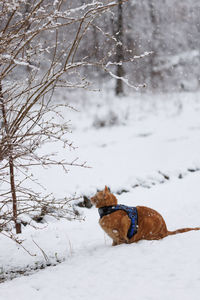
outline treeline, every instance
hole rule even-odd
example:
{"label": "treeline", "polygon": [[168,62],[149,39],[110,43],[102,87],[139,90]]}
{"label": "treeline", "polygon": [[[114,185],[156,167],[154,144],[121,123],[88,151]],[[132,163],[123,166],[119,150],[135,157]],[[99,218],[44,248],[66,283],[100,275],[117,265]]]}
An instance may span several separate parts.
{"label": "treeline", "polygon": [[[123,65],[123,73],[132,82],[136,85],[146,83],[149,89],[165,91],[187,91],[199,89],[200,77],[199,73],[200,67],[200,2],[197,0],[139,0],[130,0],[122,5],[122,20],[119,19],[118,8],[115,8],[115,13],[111,12],[95,22],[99,22],[105,33],[112,35],[117,38],[120,36],[123,47],[123,59],[129,61]],[[107,55],[108,49],[111,49],[112,40],[94,27],[87,39],[80,49],[80,55],[88,55],[100,57]],[[136,59],[131,64],[128,58],[133,55],[137,56],[150,51],[154,53],[142,59]],[[122,32],[119,31],[119,22],[122,22],[121,27]],[[116,52],[115,61],[118,61],[116,48]],[[105,75],[99,74],[100,77]],[[117,69],[114,73],[117,74]]]}
{"label": "treeline", "polygon": [[[110,9],[104,15],[99,11],[86,27],[82,26],[81,37],[77,42],[72,62],[88,62],[80,72],[80,79],[78,84],[82,84],[82,78],[94,79],[96,86],[107,81],[111,74],[117,82],[115,86],[116,93],[120,93],[128,87],[116,77],[124,77],[133,86],[146,84],[146,90],[164,91],[189,91],[198,90],[200,83],[200,78],[199,74],[200,66],[200,0],[116,0],[119,5]],[[44,31],[38,40],[27,43],[23,55],[28,57],[30,50],[37,45],[43,44],[43,52],[39,61],[32,56],[26,71],[30,71],[31,65],[45,69],[54,54],[56,44],[62,48],[62,44],[72,44],[79,27],[79,23],[86,9],[94,9],[95,5],[100,6],[112,2],[107,0],[94,1],[78,0],[43,0],[49,8],[58,5],[60,12],[73,14],[72,18],[68,16],[69,25],[67,30],[61,26],[53,38],[49,31]],[[31,9],[33,4],[41,1],[8,0],[1,3],[9,3],[13,6],[20,2],[22,7],[22,14],[15,17],[21,18],[25,17]],[[67,73],[67,80],[73,84],[77,74]],[[69,52],[66,47],[59,59],[62,64],[65,60],[65,54]],[[16,74],[17,79],[24,76],[24,66],[21,66],[21,71]],[[27,33],[35,25],[30,21],[26,27]],[[0,25],[0,29],[4,27],[5,22],[3,17]],[[65,23],[64,19],[60,18],[58,22]],[[73,22],[74,18],[78,18],[79,22]],[[152,53],[143,57],[143,53]],[[140,57],[133,60],[133,56]]]}

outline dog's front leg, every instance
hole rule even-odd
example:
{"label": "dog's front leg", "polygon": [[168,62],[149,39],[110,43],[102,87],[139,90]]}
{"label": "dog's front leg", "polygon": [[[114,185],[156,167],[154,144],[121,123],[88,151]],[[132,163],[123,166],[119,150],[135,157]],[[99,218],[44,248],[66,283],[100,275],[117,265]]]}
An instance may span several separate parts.
{"label": "dog's front leg", "polygon": [[112,246],[114,246],[118,245],[117,241],[113,240]]}
{"label": "dog's front leg", "polygon": [[116,246],[121,244],[128,243],[126,240],[113,240],[112,246]]}

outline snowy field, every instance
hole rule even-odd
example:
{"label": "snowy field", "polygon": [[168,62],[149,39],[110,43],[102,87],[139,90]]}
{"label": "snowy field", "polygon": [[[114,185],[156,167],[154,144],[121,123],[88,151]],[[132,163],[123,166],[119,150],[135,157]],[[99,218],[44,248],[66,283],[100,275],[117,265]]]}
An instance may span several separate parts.
{"label": "snowy field", "polygon": [[[91,168],[73,168],[67,175],[61,171],[53,168],[37,173],[42,184],[46,185],[47,189],[58,197],[68,196],[73,194],[91,196],[106,185],[115,193],[120,203],[133,206],[144,205],[156,209],[163,215],[169,230],[173,230],[184,227],[196,227],[200,225],[200,93],[193,94],[143,95],[139,94],[117,99],[109,91],[98,93],[81,92],[71,96],[71,104],[75,106],[79,112],[69,111],[65,118],[71,119],[72,133],[70,137],[79,148],[67,154],[70,159],[77,157],[82,161],[86,161]],[[167,300],[172,298],[176,300],[198,300],[200,293],[200,230],[167,237],[159,241],[141,241],[135,244],[112,247],[112,242],[104,233],[98,224],[99,215],[96,209],[78,208],[85,221],[73,221],[49,219],[48,225],[37,225],[44,229],[23,228],[22,238],[25,246],[34,256],[30,256],[20,247],[0,234],[0,274],[9,278],[18,276],[14,279],[0,283],[0,300],[56,300],[88,300],[93,299],[118,300],[127,298],[145,300]],[[25,270],[28,276],[18,275]],[[60,94],[60,101],[65,101],[64,96]],[[61,150],[60,155],[66,155]]]}

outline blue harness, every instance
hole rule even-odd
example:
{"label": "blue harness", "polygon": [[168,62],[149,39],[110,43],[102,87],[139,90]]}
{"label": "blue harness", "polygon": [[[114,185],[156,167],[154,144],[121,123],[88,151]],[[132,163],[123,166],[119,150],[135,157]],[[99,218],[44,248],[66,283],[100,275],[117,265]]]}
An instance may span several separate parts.
{"label": "blue harness", "polygon": [[127,213],[129,218],[130,218],[131,222],[131,224],[127,234],[127,236],[130,240],[135,233],[137,233],[138,222],[138,218],[137,209],[136,207],[131,207],[118,204],[120,205],[108,206],[102,207],[98,209],[98,211],[101,219],[104,216],[108,215],[119,210],[123,210]]}

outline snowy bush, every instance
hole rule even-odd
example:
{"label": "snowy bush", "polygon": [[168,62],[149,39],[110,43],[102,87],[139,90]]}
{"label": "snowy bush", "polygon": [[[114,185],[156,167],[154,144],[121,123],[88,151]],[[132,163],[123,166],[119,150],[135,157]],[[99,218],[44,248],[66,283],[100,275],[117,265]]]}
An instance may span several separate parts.
{"label": "snowy bush", "polygon": [[120,121],[119,117],[116,112],[115,112],[111,110],[104,115],[100,116],[96,115],[94,120],[93,125],[95,128],[110,127],[118,125],[121,125],[122,122]]}

